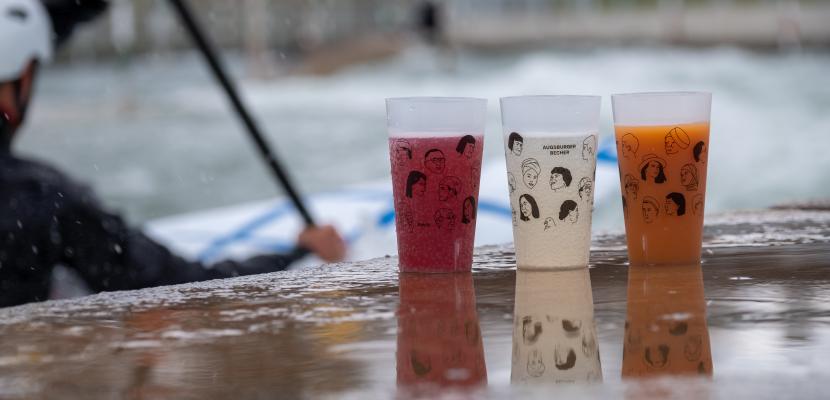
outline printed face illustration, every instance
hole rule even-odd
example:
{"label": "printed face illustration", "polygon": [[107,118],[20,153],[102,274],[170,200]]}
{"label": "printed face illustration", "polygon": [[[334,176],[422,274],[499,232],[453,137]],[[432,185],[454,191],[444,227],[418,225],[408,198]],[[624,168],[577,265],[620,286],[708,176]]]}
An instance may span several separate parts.
{"label": "printed face illustration", "polygon": [[434,219],[437,228],[448,230],[452,230],[455,226],[456,222],[456,217],[452,210],[446,208],[442,208],[435,212]]}
{"label": "printed face illustration", "polygon": [[582,200],[590,202],[592,198],[592,183],[589,178],[585,177],[580,180],[579,189],[579,195]]}
{"label": "printed face illustration", "polygon": [[696,195],[694,198],[693,211],[694,215],[702,215],[703,211],[703,196],[701,195]]}
{"label": "printed face illustration", "polygon": [[566,319],[562,318],[562,328],[565,333],[567,337],[577,337],[581,331],[582,325],[582,321],[577,319]]}
{"label": "printed face illustration", "polygon": [[644,200],[642,204],[642,211],[643,217],[646,223],[650,223],[654,222],[657,218],[659,214],[659,210],[656,205],[656,201],[652,199],[648,200]]}
{"label": "printed face illustration", "polygon": [[532,169],[528,168],[523,171],[523,176],[524,182],[526,186],[532,189],[536,184],[538,180],[538,172]]}
{"label": "printed face illustration", "polygon": [[578,212],[578,207],[573,210],[569,212],[568,217],[568,221],[573,224],[575,224],[578,220],[579,213]]}
{"label": "printed face illustration", "polygon": [[596,152],[596,136],[592,135],[586,138],[583,142],[582,156],[584,160],[591,160],[594,156]]}
{"label": "printed face illustration", "polygon": [[674,201],[670,199],[666,199],[665,201],[665,205],[664,206],[666,215],[673,216],[677,215],[678,207],[678,206]]}
{"label": "printed face illustration", "polygon": [[522,141],[517,140],[513,142],[513,144],[512,153],[517,156],[520,156],[522,153],[523,144]]}
{"label": "printed face illustration", "polygon": [[424,164],[426,170],[432,173],[436,174],[440,174],[444,172],[445,166],[445,161],[444,153],[437,149],[433,149],[428,151],[425,157]]}
{"label": "printed face illustration", "polygon": [[625,191],[627,197],[633,200],[637,199],[637,197],[639,190],[639,183],[633,175],[627,174],[625,177]]}
{"label": "printed face illustration", "polygon": [[472,159],[475,152],[475,143],[469,143],[464,147],[462,155],[468,159]]}
{"label": "printed face illustration", "polygon": [[563,176],[559,173],[553,173],[551,174],[550,183],[551,189],[555,191],[565,188],[566,186]]}
{"label": "printed face illustration", "polygon": [[670,135],[666,135],[664,141],[665,149],[667,154],[675,154],[679,152],[679,147],[676,140]]}
{"label": "printed face illustration", "polygon": [[509,173],[508,174],[508,180],[509,192],[512,194],[516,189],[516,182],[514,177],[513,174]]}
{"label": "printed face illustration", "polygon": [[407,140],[400,139],[394,142],[394,154],[396,163],[400,166],[405,166],[412,158],[412,148],[410,144]]}
{"label": "printed face illustration", "polygon": [[446,201],[452,196],[453,198],[456,197],[456,193],[454,192],[451,193],[449,188],[447,184],[442,181],[439,185],[439,189],[438,196],[440,201]]}
{"label": "printed face illustration", "polygon": [[578,206],[576,202],[572,200],[565,200],[561,205],[559,209],[558,217],[560,221],[567,221],[573,224],[577,222],[578,218]]}
{"label": "printed face illustration", "polygon": [[639,141],[633,134],[627,133],[622,137],[621,144],[621,151],[624,158],[629,159],[635,159],[636,157],[639,146]]}
{"label": "printed face illustration", "polygon": [[539,377],[543,375],[545,370],[545,366],[542,358],[542,354],[537,350],[533,350],[529,355],[527,366],[527,370],[529,375],[533,377]]}
{"label": "printed face illustration", "polygon": [[536,321],[535,324],[531,316],[527,316],[522,319],[522,324],[523,340],[526,345],[531,345],[535,343],[538,339],[542,333],[542,325],[540,321]]}
{"label": "printed face illustration", "polygon": [[410,354],[410,363],[414,373],[419,377],[427,375],[432,369],[431,364],[431,360],[429,355],[419,354],[419,352],[412,350]]}
{"label": "printed face illustration", "polygon": [[526,220],[530,219],[532,211],[532,207],[529,201],[524,197],[523,196],[520,200],[520,211],[522,216],[524,220]]}
{"label": "printed face illustration", "polygon": [[553,228],[555,225],[555,223],[554,218],[550,217],[549,217],[545,219],[544,224],[544,230],[546,231]]}
{"label": "printed face illustration", "polygon": [[576,354],[574,350],[570,348],[567,349],[559,345],[556,345],[554,353],[555,365],[558,370],[568,370],[574,367],[576,360]]}
{"label": "printed face illustration", "polygon": [[669,358],[669,353],[670,349],[666,344],[662,344],[652,347],[653,346],[646,347],[644,353],[644,360],[647,366],[654,368],[662,368],[666,366],[668,362]]}
{"label": "printed face illustration", "polygon": [[685,186],[687,190],[692,191],[697,190],[698,186],[698,182],[696,174],[696,167],[691,164],[685,164],[681,169],[681,184]]}
{"label": "printed face illustration", "polygon": [[701,141],[694,146],[693,151],[693,155],[696,162],[705,163],[706,159],[707,147],[705,142]]}
{"label": "printed face illustration", "polygon": [[703,345],[702,341],[702,337],[699,335],[691,335],[684,346],[684,355],[688,361],[696,361],[700,359]]}
{"label": "printed face illustration", "polygon": [[462,222],[467,223],[471,222],[475,217],[475,213],[474,206],[472,202],[473,201],[464,201],[463,206],[463,215]]}
{"label": "printed face illustration", "polygon": [[422,179],[419,179],[412,187],[412,193],[417,197],[423,197],[425,193],[426,189],[426,180]]}
{"label": "printed face illustration", "polygon": [[646,176],[648,180],[655,180],[658,176],[660,172],[661,166],[659,162],[655,161],[650,161],[647,165],[646,172]]}
{"label": "printed face illustration", "polygon": [[653,154],[649,154],[643,157],[643,160],[639,167],[639,178],[646,182],[651,183],[662,184],[666,182],[667,178],[664,169],[666,164],[664,160]]}
{"label": "printed face illustration", "polygon": [[454,177],[446,177],[440,181],[439,185],[438,196],[440,201],[446,201],[456,199],[459,191],[460,191],[461,182],[458,178]]}
{"label": "printed face illustration", "polygon": [[688,148],[690,143],[690,139],[687,133],[682,129],[678,127],[674,127],[666,135],[664,139],[665,150],[668,155],[672,155],[677,153],[684,149]]}
{"label": "printed face illustration", "polygon": [[681,169],[681,184],[685,186],[692,184],[693,178],[692,172],[685,168]]}

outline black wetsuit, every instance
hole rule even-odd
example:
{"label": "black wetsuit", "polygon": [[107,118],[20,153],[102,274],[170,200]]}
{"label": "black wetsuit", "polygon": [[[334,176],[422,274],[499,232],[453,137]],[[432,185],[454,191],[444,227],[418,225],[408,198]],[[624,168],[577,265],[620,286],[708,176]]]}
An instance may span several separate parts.
{"label": "black wetsuit", "polygon": [[54,33],[53,39],[56,46],[60,46],[66,42],[71,36],[76,27],[82,24],[93,20],[107,10],[110,0],[41,0],[45,7],[49,15],[52,22]]}
{"label": "black wetsuit", "polygon": [[0,307],[47,299],[49,295],[51,275],[54,265],[63,265],[77,272],[93,291],[124,290],[221,278],[282,270],[306,252],[300,249],[290,254],[260,256],[241,262],[225,261],[208,268],[199,263],[186,261],[137,230],[129,228],[121,217],[104,210],[88,188],[79,185],[49,166],[15,157],[8,149],[8,141],[0,140]]}

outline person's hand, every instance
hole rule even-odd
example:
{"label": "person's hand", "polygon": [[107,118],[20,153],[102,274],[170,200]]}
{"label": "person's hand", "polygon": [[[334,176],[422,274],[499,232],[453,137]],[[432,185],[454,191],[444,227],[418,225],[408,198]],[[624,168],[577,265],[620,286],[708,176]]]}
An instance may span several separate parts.
{"label": "person's hand", "polygon": [[346,252],[346,246],[344,241],[337,231],[331,225],[306,227],[300,234],[298,238],[298,244],[303,247],[311,251],[326,262],[338,262],[344,259]]}

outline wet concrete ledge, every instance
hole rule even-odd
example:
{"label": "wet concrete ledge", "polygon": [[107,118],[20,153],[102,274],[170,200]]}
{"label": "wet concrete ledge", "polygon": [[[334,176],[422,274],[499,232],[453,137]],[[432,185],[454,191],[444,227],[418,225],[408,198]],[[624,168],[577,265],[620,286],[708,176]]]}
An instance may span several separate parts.
{"label": "wet concrete ledge", "polygon": [[[375,259],[324,265],[305,269],[129,291],[107,292],[75,299],[55,300],[0,309],[0,324],[38,318],[38,316],[70,317],[89,307],[105,304],[114,315],[124,311],[157,306],[174,306],[181,303],[205,301],[254,301],[260,296],[270,297],[275,291],[288,299],[301,294],[397,285],[397,257],[388,256]],[[813,244],[830,244],[830,201],[775,206],[769,210],[733,212],[706,217],[704,241],[704,261],[719,257],[724,249],[746,247],[752,248],[767,247],[779,248],[790,245]],[[474,260],[474,272],[516,269],[512,244],[477,247]],[[615,261],[626,263],[624,235],[606,234],[593,239],[590,267],[604,264],[597,259],[613,256]]]}
{"label": "wet concrete ledge", "polygon": [[[0,310],[0,398],[111,398],[116,397],[193,398],[267,398],[339,397],[341,393],[365,390],[353,398],[388,397],[394,394],[396,318],[399,304],[398,275],[394,256],[371,260],[323,266],[301,270],[133,291],[103,293],[76,299],[42,302]],[[787,209],[734,213],[707,218],[703,271],[709,308],[710,325],[722,330],[739,329],[726,337],[734,342],[747,334],[740,330],[773,323],[761,336],[780,328],[792,336],[794,327],[814,326],[813,337],[830,338],[824,322],[830,314],[830,299],[825,292],[830,282],[830,212]],[[478,248],[474,259],[475,300],[484,338],[493,399],[504,387],[504,364],[509,357],[515,271],[512,247],[505,245]],[[594,239],[591,257],[591,282],[604,366],[618,376],[619,344],[609,340],[621,336],[625,312],[626,255],[622,236],[608,235]],[[729,350],[714,348],[713,353],[730,360]],[[804,346],[796,358],[809,356],[810,348]],[[620,394],[620,386],[611,385],[608,394]],[[758,283],[745,289],[740,286],[745,281]],[[721,367],[722,375],[739,372]]]}

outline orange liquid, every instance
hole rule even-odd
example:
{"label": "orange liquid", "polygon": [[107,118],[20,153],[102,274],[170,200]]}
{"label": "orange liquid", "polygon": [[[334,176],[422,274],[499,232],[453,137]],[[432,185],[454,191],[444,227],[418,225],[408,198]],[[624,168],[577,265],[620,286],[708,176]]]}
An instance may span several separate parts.
{"label": "orange liquid", "polygon": [[709,123],[697,123],[666,126],[615,126],[628,250],[631,264],[685,264],[700,262],[709,138]]}

